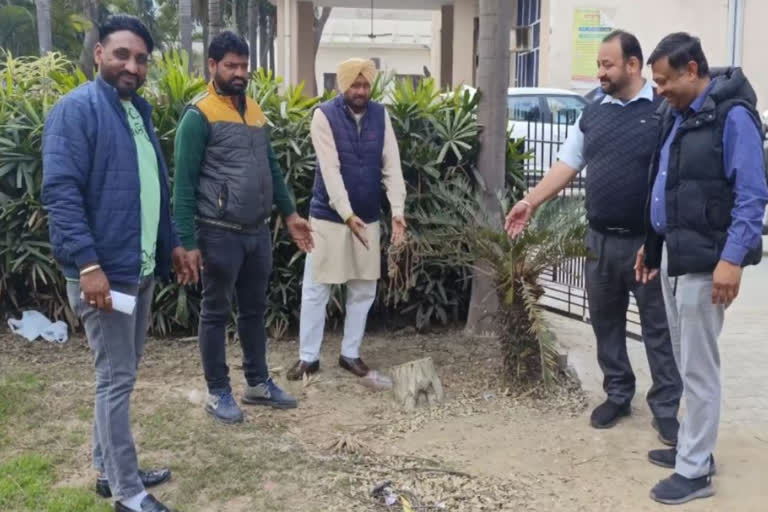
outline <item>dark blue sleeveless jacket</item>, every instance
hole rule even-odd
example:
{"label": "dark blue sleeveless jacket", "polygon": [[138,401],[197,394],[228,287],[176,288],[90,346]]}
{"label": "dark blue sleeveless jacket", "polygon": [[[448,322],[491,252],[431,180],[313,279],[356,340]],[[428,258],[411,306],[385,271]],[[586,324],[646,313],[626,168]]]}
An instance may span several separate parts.
{"label": "dark blue sleeveless jacket", "polygon": [[[380,218],[382,187],[382,160],[385,126],[385,107],[378,103],[371,101],[360,123],[360,131],[352,114],[344,101],[343,96],[340,95],[319,107],[329,121],[332,131],[339,158],[342,178],[354,213],[366,223],[377,222]],[[345,222],[329,204],[329,197],[318,164],[316,166],[313,193],[310,205],[310,215],[314,218],[341,223]]]}

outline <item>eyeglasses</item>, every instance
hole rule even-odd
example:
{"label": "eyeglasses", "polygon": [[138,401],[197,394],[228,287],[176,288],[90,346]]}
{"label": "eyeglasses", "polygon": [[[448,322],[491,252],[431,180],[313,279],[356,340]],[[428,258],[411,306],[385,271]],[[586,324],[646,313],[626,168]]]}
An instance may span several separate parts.
{"label": "eyeglasses", "polygon": [[[133,55],[130,50],[126,48],[118,48],[113,52],[113,56],[117,59],[121,61],[129,61]],[[134,55],[134,59],[137,65],[144,66],[148,65],[151,60],[151,56],[148,54],[142,54]]]}

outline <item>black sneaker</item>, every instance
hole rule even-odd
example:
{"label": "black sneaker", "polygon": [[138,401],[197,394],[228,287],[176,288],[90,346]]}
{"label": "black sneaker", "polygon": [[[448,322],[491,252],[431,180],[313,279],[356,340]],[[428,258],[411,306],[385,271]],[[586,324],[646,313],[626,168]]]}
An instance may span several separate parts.
{"label": "black sneaker", "polygon": [[214,418],[222,423],[229,424],[239,423],[243,422],[244,416],[241,409],[237,405],[234,400],[232,393],[229,391],[223,391],[221,392],[209,393],[207,402],[205,406],[205,411]]}
{"label": "black sneaker", "polygon": [[677,444],[679,425],[677,418],[654,418],[652,422],[652,426],[658,433],[658,437],[659,441],[666,445],[675,447]]}
{"label": "black sneaker", "polygon": [[593,410],[590,421],[591,426],[597,429],[607,429],[612,427],[618,422],[621,417],[629,416],[631,412],[631,406],[629,403],[622,405],[607,400]]}
{"label": "black sneaker", "polygon": [[660,503],[674,505],[686,503],[695,499],[710,497],[714,495],[714,491],[711,484],[711,476],[706,476],[694,479],[690,479],[676,473],[658,483],[650,492],[650,497],[654,500]]}
{"label": "black sneaker", "polygon": [[255,405],[264,405],[279,409],[291,409],[297,407],[297,399],[277,386],[270,377],[264,382],[253,386],[247,385],[243,396],[241,400],[244,404]]}
{"label": "black sneaker", "polygon": [[[673,448],[668,449],[652,450],[648,452],[648,460],[652,463],[659,466],[672,469],[675,467],[677,451]],[[714,476],[716,472],[715,460],[713,455],[710,455],[710,465],[709,476]]]}

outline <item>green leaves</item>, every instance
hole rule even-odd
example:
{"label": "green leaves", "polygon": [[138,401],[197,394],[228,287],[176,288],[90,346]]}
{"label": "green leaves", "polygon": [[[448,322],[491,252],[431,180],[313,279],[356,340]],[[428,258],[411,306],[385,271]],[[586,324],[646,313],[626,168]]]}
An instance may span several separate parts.
{"label": "green leaves", "polygon": [[[441,91],[432,79],[422,80],[415,88],[411,81],[396,82],[382,73],[373,86],[373,96],[386,104],[398,142],[408,195],[404,211],[409,225],[409,240],[401,251],[389,247],[391,210],[384,201],[381,244],[384,250],[382,265],[391,271],[381,277],[376,312],[426,330],[432,325],[459,321],[467,312],[472,264],[471,239],[464,236],[467,225],[480,226],[484,214],[472,203],[453,196],[471,197],[478,187],[475,177],[479,130],[475,116],[479,95],[461,91]],[[44,118],[59,98],[86,80],[70,61],[55,53],[42,58],[14,58],[4,53],[0,62],[0,277],[0,308],[20,309],[35,306],[52,316],[76,323],[67,305],[64,281],[53,260],[47,234],[47,215],[38,202],[42,174],[40,149]],[[302,216],[307,216],[315,174],[315,155],[310,136],[311,117],[318,104],[333,97],[332,92],[320,97],[307,97],[302,86],[282,89],[282,79],[260,68],[252,76],[246,93],[259,103],[269,122],[271,142]],[[142,93],[154,106],[153,119],[167,163],[172,166],[175,129],[186,105],[207,86],[201,77],[187,72],[188,55],[170,50],[154,61]],[[276,338],[298,323],[304,254],[297,250],[276,212],[273,217],[273,271],[268,293],[267,326]],[[151,332],[162,335],[195,332],[200,308],[200,288],[158,283],[153,304]],[[508,154],[508,195],[512,198],[524,184],[519,143],[510,143]],[[484,250],[497,254],[511,248],[510,242],[479,226],[474,234],[485,233]],[[345,303],[341,287],[334,287],[328,311],[332,326],[342,316]]]}
{"label": "green leaves", "polygon": [[[487,267],[493,277],[500,306],[497,318],[505,364],[511,381],[518,386],[527,386],[541,382],[546,386],[553,385],[559,377],[554,339],[548,331],[541,315],[539,300],[544,291],[538,280],[545,269],[584,255],[585,251],[582,241],[586,228],[583,201],[567,198],[554,199],[540,207],[527,228],[520,236],[513,240],[497,228],[491,212],[487,211],[482,191],[466,177],[458,176],[451,180],[435,185],[431,191],[432,199],[443,204],[442,210],[422,209],[415,213],[416,220],[425,228],[421,247],[446,264],[468,266],[480,261]],[[498,198],[500,211],[507,211],[514,192],[508,189],[507,195]]]}

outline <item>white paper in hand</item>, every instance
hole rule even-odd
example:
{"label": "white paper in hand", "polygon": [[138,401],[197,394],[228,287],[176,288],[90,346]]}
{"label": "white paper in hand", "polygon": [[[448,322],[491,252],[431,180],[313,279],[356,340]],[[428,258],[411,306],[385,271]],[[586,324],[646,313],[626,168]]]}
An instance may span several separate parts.
{"label": "white paper in hand", "polygon": [[[112,298],[112,308],[116,311],[129,315],[133,314],[136,304],[136,296],[131,295],[112,290],[111,289],[110,294]],[[84,295],[82,292],[80,298],[84,300]]]}

